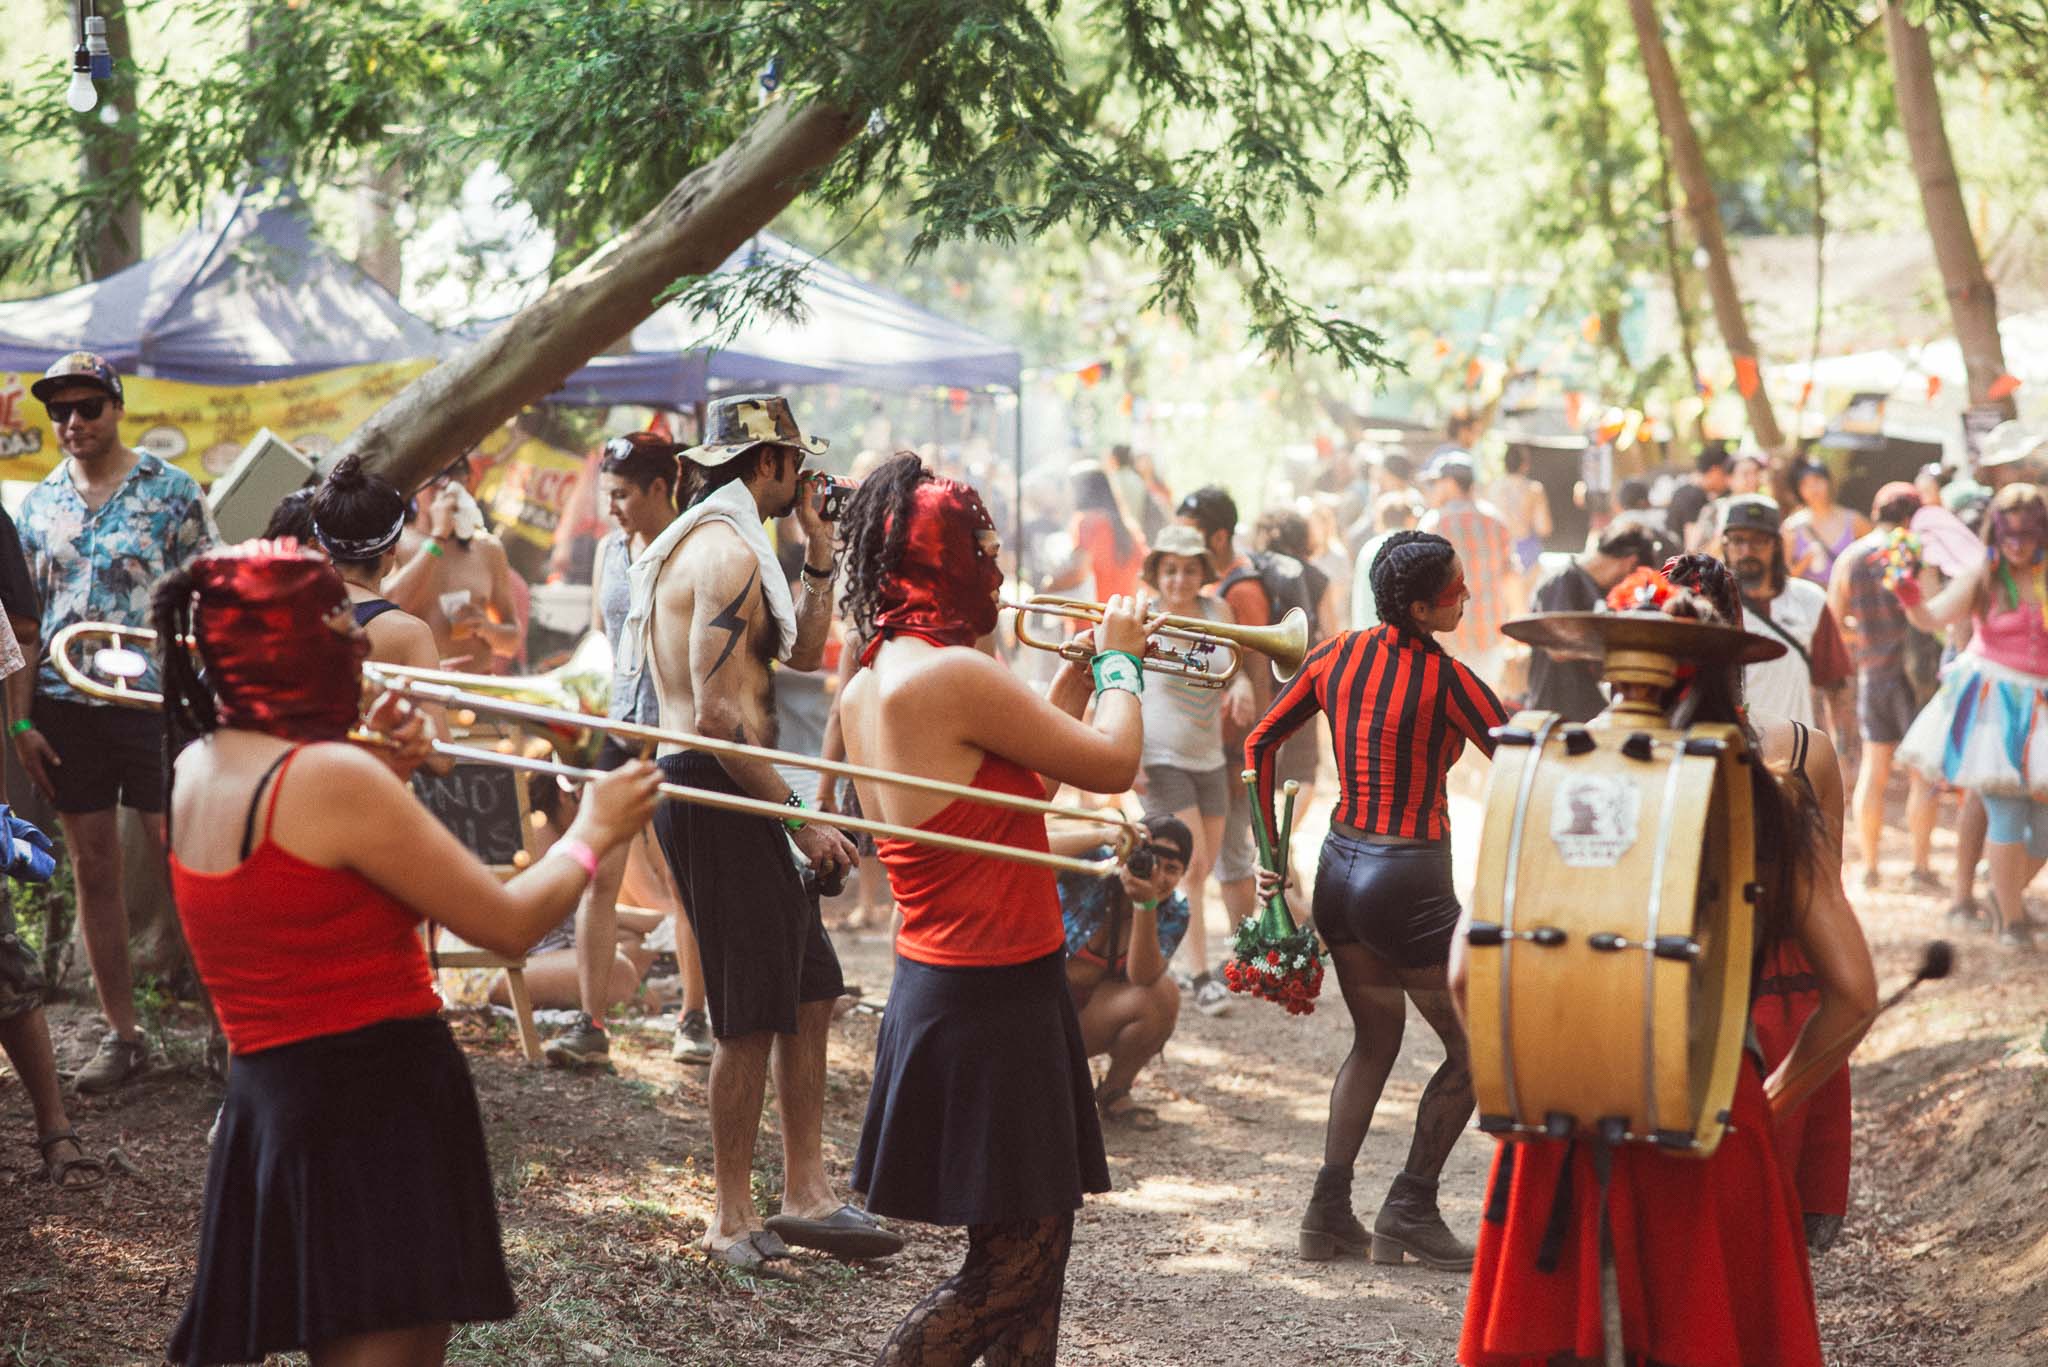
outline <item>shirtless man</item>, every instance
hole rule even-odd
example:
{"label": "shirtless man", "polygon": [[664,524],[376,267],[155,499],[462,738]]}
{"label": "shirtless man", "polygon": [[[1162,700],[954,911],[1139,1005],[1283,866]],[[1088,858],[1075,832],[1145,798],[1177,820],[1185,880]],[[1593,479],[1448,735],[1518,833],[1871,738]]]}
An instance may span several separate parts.
{"label": "shirtless man", "polygon": [[[726,811],[671,801],[659,809],[654,826],[701,949],[715,1045],[710,1075],[716,1210],[702,1244],[713,1257],[739,1270],[774,1275],[768,1261],[787,1255],[786,1240],[845,1257],[882,1257],[900,1250],[902,1239],[838,1197],[824,1172],[821,1138],[826,1032],[843,980],[818,907],[791,853],[791,840],[821,879],[854,864],[853,844],[832,828]],[[655,683],[661,727],[773,747],[777,737],[769,663],[809,671],[821,665],[832,607],[832,527],[819,516],[817,490],[802,464],[825,445],[802,437],[783,398],[757,395],[719,399],[708,413],[709,441],[683,453],[698,468],[688,507],[635,559],[625,644],[630,672],[638,651]],[[800,801],[770,762],[664,748],[657,763],[668,781],[801,808]],[[780,1214],[762,1222],[751,1197],[752,1162],[769,1067],[773,1068],[783,1138],[784,1182]],[[793,602],[761,523],[795,514],[810,549]]]}
{"label": "shirtless man", "polygon": [[416,497],[416,512],[402,536],[398,557],[402,567],[383,582],[384,596],[424,622],[432,630],[442,669],[471,673],[500,673],[518,655],[522,641],[512,589],[513,572],[501,542],[482,527],[481,516],[460,480],[467,468],[466,457],[423,486]]}

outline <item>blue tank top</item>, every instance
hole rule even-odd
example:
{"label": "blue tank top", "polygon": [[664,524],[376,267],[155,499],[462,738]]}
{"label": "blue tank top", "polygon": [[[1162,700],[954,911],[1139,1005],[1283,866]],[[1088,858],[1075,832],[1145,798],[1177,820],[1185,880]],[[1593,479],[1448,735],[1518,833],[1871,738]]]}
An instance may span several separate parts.
{"label": "blue tank top", "polygon": [[637,694],[628,700],[620,645],[630,602],[629,568],[631,559],[624,530],[614,530],[601,543],[599,554],[602,589],[598,606],[606,637],[613,647],[614,666],[608,713],[612,718],[652,725],[659,719],[652,669],[643,672]]}

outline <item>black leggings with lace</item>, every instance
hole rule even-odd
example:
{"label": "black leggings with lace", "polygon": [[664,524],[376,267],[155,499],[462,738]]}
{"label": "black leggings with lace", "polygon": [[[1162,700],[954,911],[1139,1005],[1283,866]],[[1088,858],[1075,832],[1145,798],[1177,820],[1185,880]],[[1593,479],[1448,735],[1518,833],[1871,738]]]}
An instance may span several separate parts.
{"label": "black leggings with lace", "polygon": [[1065,1270],[1072,1242],[1074,1219],[1072,1212],[1058,1217],[968,1226],[969,1249],[961,1269],[922,1299],[898,1325],[876,1359],[877,1367],[964,1367],[979,1360],[993,1367],[1042,1367],[1055,1363]]}

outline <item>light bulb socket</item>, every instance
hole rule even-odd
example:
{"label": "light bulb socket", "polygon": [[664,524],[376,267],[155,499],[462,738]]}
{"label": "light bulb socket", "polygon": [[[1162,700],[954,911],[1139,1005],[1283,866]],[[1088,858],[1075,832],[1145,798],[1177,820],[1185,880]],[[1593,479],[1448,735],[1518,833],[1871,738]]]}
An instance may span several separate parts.
{"label": "light bulb socket", "polygon": [[90,57],[91,77],[96,81],[110,80],[113,75],[113,60],[106,34],[106,19],[96,14],[85,19],[85,46]]}
{"label": "light bulb socket", "polygon": [[90,53],[86,45],[82,41],[74,51],[71,67],[73,74],[84,73],[90,76],[92,66]]}

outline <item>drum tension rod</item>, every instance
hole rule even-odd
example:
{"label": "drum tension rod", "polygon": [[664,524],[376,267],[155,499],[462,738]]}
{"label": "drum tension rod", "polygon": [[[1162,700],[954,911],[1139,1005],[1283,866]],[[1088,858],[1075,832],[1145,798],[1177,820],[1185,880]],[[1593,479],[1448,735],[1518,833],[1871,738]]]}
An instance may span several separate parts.
{"label": "drum tension rod", "polygon": [[1556,947],[1565,944],[1569,935],[1560,927],[1548,926],[1527,930],[1506,931],[1500,924],[1489,922],[1472,922],[1467,931],[1467,943],[1476,947],[1497,947],[1507,940],[1525,940],[1544,947]]}
{"label": "drum tension rod", "polygon": [[1596,748],[1597,743],[1594,737],[1584,726],[1567,728],[1563,733],[1567,755],[1576,756],[1590,752]]}
{"label": "drum tension rod", "polygon": [[1686,962],[1695,962],[1702,953],[1701,945],[1691,937],[1683,935],[1661,935],[1653,941],[1634,940],[1612,932],[1597,932],[1587,938],[1588,947],[1599,952],[1616,952],[1626,949],[1650,949],[1655,957]]}
{"label": "drum tension rod", "polygon": [[1536,738],[1534,733],[1524,728],[1503,725],[1490,728],[1489,734],[1497,745],[1509,745],[1524,746],[1533,745]]}

